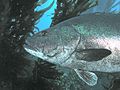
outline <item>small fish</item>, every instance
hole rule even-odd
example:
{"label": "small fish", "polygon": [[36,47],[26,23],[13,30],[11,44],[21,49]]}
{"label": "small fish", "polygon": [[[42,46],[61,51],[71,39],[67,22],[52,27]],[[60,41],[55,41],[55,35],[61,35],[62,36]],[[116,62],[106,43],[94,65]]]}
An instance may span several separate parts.
{"label": "small fish", "polygon": [[58,24],[53,27],[50,28],[45,31],[40,32],[31,37],[28,37],[24,46],[25,50],[31,54],[49,62],[52,63],[65,67],[73,69],[79,77],[80,78],[86,83],[91,86],[93,86],[97,84],[98,77],[91,71],[108,72],[120,72],[120,15],[118,14],[109,14],[102,13],[98,14],[91,14],[81,15],[77,17],[72,18]]}

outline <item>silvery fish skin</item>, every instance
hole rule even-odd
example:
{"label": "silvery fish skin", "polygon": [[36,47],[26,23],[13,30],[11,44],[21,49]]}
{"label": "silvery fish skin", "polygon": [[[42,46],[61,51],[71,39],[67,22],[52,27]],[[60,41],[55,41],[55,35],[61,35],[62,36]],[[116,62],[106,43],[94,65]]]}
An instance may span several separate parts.
{"label": "silvery fish skin", "polygon": [[[24,46],[25,50],[33,55],[34,55],[47,61],[65,67],[70,68],[75,70],[80,78],[81,72],[77,71],[78,69],[90,71],[110,72],[119,72],[120,70],[120,59],[119,61],[120,55],[120,15],[118,14],[111,14],[97,13],[95,14],[87,14],[72,18],[61,23],[47,30],[34,35],[34,36],[27,38],[26,43]],[[89,74],[93,75],[94,76],[93,81],[93,83],[91,84],[92,81],[88,82],[85,80],[86,83],[89,84],[92,86],[96,84],[97,77],[91,72],[89,72]],[[87,71],[87,73],[83,74],[89,75]]]}

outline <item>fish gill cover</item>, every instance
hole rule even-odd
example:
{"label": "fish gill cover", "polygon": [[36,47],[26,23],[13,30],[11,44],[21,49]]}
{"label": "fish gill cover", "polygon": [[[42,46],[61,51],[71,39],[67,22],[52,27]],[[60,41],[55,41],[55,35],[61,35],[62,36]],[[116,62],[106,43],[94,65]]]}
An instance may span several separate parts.
{"label": "fish gill cover", "polygon": [[[91,87],[87,86],[85,86],[83,82],[78,80],[78,77],[73,73],[75,72],[64,69],[59,68],[61,67],[56,67],[55,65],[45,62],[43,62],[37,58],[30,55],[26,53],[23,49],[23,45],[25,42],[26,37],[28,37],[30,32],[35,33],[33,32],[32,32],[34,28],[35,22],[37,20],[43,15],[45,11],[49,9],[50,7],[44,10],[41,10],[37,12],[34,11],[35,7],[39,5],[41,5],[46,1],[42,0],[38,1],[39,0],[0,0],[0,90],[79,90],[77,89],[83,90],[87,90],[91,89]],[[60,22],[72,17],[76,16],[80,13],[95,5],[96,5],[96,0],[94,3],[89,1],[93,1],[95,0],[58,0],[57,3],[57,8],[55,13],[55,17],[53,19],[52,26]],[[101,84],[94,87],[92,87],[92,90],[99,90],[98,87],[101,90],[105,90],[106,86],[109,86],[107,82],[106,81],[110,82],[111,81],[109,78],[119,77],[117,74],[113,76],[111,74],[109,75],[104,73],[100,73],[99,76],[103,79],[99,79],[104,83],[104,87],[105,88],[101,87]],[[39,60],[37,61],[32,61],[34,60]],[[101,80],[105,79],[104,80],[104,81]],[[72,6],[73,8],[70,7]]]}

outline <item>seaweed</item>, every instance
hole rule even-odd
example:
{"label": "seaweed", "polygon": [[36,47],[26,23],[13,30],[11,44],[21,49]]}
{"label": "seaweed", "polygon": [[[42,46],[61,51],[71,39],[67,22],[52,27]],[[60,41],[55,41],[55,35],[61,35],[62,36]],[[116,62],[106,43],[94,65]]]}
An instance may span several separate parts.
{"label": "seaweed", "polygon": [[25,51],[23,49],[23,45],[25,41],[26,38],[30,32],[32,32],[33,27],[35,22],[34,17],[36,13],[34,12],[34,8],[32,7],[36,6],[33,4],[37,1],[33,0],[29,0],[29,2],[24,0],[0,0],[0,89],[13,90],[18,90],[14,87],[16,87],[16,83],[19,82],[19,79],[27,78],[31,77],[31,73],[30,68],[32,71],[31,63],[32,62],[23,56]]}
{"label": "seaweed", "polygon": [[98,5],[85,11],[86,12],[82,12],[85,14],[90,13],[97,13],[95,12],[99,13],[97,12],[102,13],[108,13],[119,14],[120,12],[118,6],[119,8],[120,2],[119,0],[118,1],[112,0],[107,1],[109,0],[99,0],[98,3]]}
{"label": "seaweed", "polygon": [[89,9],[90,8],[91,8],[97,5],[98,4],[98,0],[58,0],[57,5],[57,9],[55,11],[55,17],[54,15],[53,20],[51,26],[52,26],[59,23],[63,21],[71,18],[79,15],[83,12]]}

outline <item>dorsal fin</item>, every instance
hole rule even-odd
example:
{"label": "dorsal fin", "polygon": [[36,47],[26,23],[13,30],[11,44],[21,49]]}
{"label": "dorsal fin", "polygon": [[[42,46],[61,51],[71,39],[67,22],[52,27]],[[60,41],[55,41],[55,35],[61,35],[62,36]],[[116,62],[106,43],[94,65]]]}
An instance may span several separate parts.
{"label": "dorsal fin", "polygon": [[92,61],[97,61],[102,59],[111,54],[111,51],[107,49],[77,49],[76,52],[76,58],[79,60]]}

